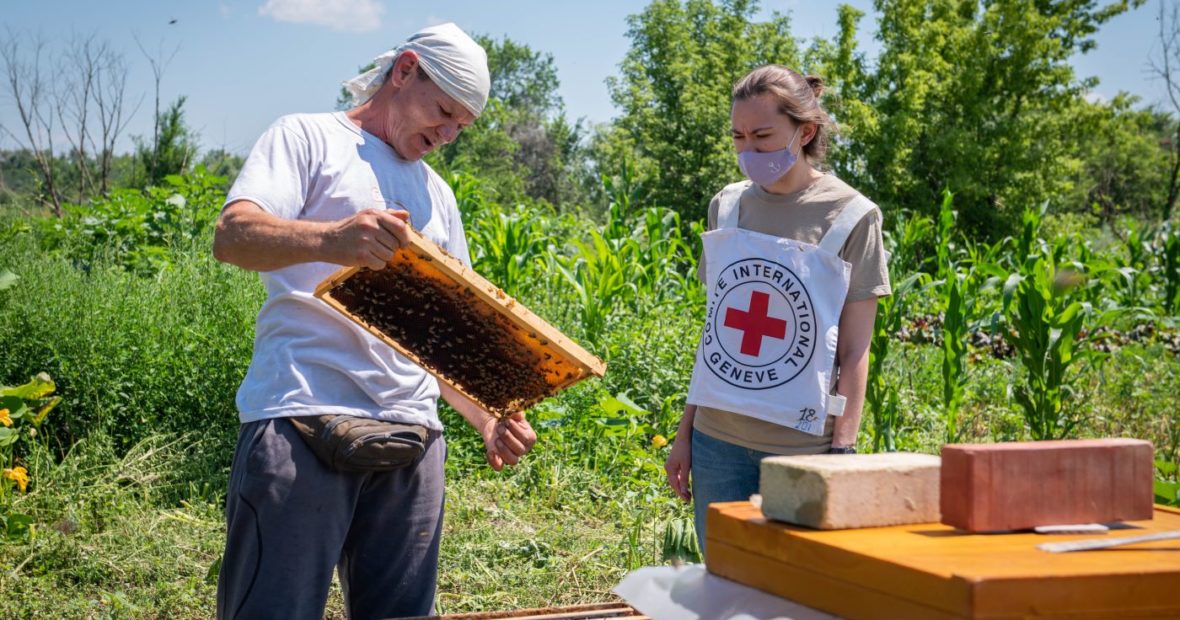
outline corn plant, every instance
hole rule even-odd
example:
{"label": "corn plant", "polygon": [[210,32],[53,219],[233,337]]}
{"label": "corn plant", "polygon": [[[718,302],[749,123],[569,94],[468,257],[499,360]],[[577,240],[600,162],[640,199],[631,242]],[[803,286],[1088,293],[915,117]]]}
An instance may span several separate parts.
{"label": "corn plant", "polygon": [[1012,344],[1024,370],[1022,381],[1012,387],[1012,396],[1020,406],[1032,438],[1039,440],[1060,438],[1069,436],[1079,421],[1073,409],[1081,373],[1098,355],[1079,340],[1090,308],[1089,304],[1072,299],[1071,289],[1077,280],[1058,271],[1051,257],[1042,256],[1026,261],[1023,271],[1011,274],[1004,286],[1004,307],[1009,326],[1013,328]]}
{"label": "corn plant", "polygon": [[481,212],[479,216],[472,219],[468,226],[475,269],[511,295],[520,296],[522,286],[530,281],[544,261],[546,249],[546,235],[537,210],[518,205],[514,210],[489,209]]}
{"label": "corn plant", "polygon": [[610,314],[619,305],[633,299],[637,291],[634,281],[630,279],[628,258],[625,244],[612,244],[596,231],[590,231],[590,242],[575,242],[576,253],[571,257],[551,256],[551,263],[573,290],[576,305],[584,335],[588,341],[595,344],[599,342]]}
{"label": "corn plant", "polygon": [[1016,270],[1020,270],[1026,265],[1038,260],[1041,248],[1044,242],[1040,237],[1040,229],[1044,215],[1048,207],[1048,200],[1039,209],[1027,208],[1022,214],[1021,233],[1016,240],[1015,257],[1014,261]]}
{"label": "corn plant", "polygon": [[958,440],[960,433],[960,412],[967,385],[966,359],[969,325],[973,318],[974,302],[966,300],[964,289],[968,282],[974,283],[975,277],[972,271],[960,272],[954,237],[955,213],[952,208],[953,195],[946,190],[940,208],[936,240],[936,249],[939,283],[937,287],[941,310],[943,315],[941,348],[942,352],[941,374],[942,382],[941,416],[945,425],[947,442],[952,443]]}
{"label": "corn plant", "polygon": [[1180,305],[1180,232],[1168,228],[1162,234],[1162,247],[1161,268],[1163,279],[1163,307],[1167,316],[1176,316]]}
{"label": "corn plant", "polygon": [[637,283],[640,295],[653,300],[671,300],[694,305],[703,305],[704,290],[695,277],[694,263],[690,248],[684,241],[679,214],[669,209],[657,208],[647,208],[642,211],[642,219],[637,231],[639,239],[635,247],[634,259],[639,277]]}
{"label": "corn plant", "polygon": [[958,273],[948,273],[945,283],[939,287],[943,305],[942,339],[941,343],[942,355],[941,371],[942,385],[942,417],[945,425],[946,439],[948,443],[957,442],[961,433],[960,422],[961,405],[965,396],[967,383],[966,360],[969,316],[963,293],[962,279]]}
{"label": "corn plant", "polygon": [[1151,231],[1143,231],[1133,225],[1128,228],[1121,252],[1119,264],[1108,272],[1111,276],[1108,283],[1112,293],[1111,297],[1122,307],[1127,308],[1145,306],[1151,287],[1151,249],[1150,238],[1154,236]]}
{"label": "corn plant", "polygon": [[[872,451],[897,451],[897,437],[901,424],[901,410],[897,389],[887,381],[884,370],[894,335],[900,328],[910,306],[909,296],[913,289],[929,281],[929,276],[920,271],[921,261],[916,258],[918,249],[931,234],[932,224],[928,217],[904,217],[899,235],[887,235],[885,241],[891,253],[890,280],[893,284],[892,295],[878,299],[877,317],[870,345],[868,377],[865,398],[872,421]],[[910,270],[912,275],[899,280],[899,274]]]}
{"label": "corn plant", "polygon": [[625,160],[620,167],[618,177],[603,175],[601,179],[602,190],[608,202],[605,225],[602,230],[603,237],[609,240],[617,240],[627,238],[631,235],[632,229],[629,222],[635,208],[642,203],[646,192],[644,185],[636,178],[633,167]]}
{"label": "corn plant", "polygon": [[456,172],[449,175],[447,180],[455,196],[457,206],[460,212],[465,219],[476,217],[483,212],[488,203],[481,182],[475,177],[469,174]]}
{"label": "corn plant", "polygon": [[948,190],[944,190],[937,223],[935,243],[937,278],[945,280],[947,274],[954,271],[954,253],[955,247],[954,228],[956,213],[953,209],[953,194]]}
{"label": "corn plant", "polygon": [[909,308],[909,292],[929,279],[928,274],[914,273],[900,282],[894,282],[892,295],[878,299],[877,317],[870,345],[869,362],[869,372],[866,388],[865,400],[872,417],[872,452],[897,451],[897,435],[901,426],[901,409],[896,385],[891,386],[885,375],[884,367],[890,353],[890,346]]}

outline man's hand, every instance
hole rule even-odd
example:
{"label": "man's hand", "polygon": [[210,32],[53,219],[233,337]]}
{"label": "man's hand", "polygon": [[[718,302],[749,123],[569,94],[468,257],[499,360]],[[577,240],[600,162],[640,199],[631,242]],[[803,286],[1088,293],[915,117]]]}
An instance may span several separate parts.
{"label": "man's hand", "polygon": [[514,465],[534,446],[538,436],[520,411],[501,421],[454,388],[441,380],[438,384],[441,395],[469,424],[479,432],[484,441],[487,461],[494,470],[501,471],[505,465]]}
{"label": "man's hand", "polygon": [[325,239],[325,251],[334,263],[349,266],[360,266],[375,270],[379,270],[385,267],[398,248],[408,243],[409,213],[404,211],[368,209],[333,224]]}
{"label": "man's hand", "polygon": [[537,439],[537,435],[523,415],[518,412],[503,420],[490,418],[480,430],[485,444],[487,462],[496,471],[501,471],[505,465],[516,465],[524,454],[531,450]]}

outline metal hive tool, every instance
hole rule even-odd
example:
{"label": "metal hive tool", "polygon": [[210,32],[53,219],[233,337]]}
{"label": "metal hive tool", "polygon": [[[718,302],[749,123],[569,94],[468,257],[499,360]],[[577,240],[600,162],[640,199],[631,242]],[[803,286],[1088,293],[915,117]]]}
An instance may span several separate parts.
{"label": "metal hive tool", "polygon": [[650,618],[624,603],[604,603],[558,607],[527,609],[511,611],[471,613],[411,618],[405,620],[601,620],[623,618],[634,620],[650,620]]}
{"label": "metal hive tool", "polygon": [[603,376],[605,364],[438,246],[415,231],[410,231],[409,244],[399,249],[384,270],[374,271],[358,267],[343,268],[319,284],[314,295],[444,382],[501,418],[530,406],[589,376]]}

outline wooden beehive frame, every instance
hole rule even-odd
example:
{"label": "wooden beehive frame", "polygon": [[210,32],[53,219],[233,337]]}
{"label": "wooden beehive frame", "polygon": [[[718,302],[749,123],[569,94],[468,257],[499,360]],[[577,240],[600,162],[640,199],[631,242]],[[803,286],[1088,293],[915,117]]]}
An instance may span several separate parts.
{"label": "wooden beehive frame", "polygon": [[[601,377],[605,371],[604,362],[578,345],[555,328],[433,242],[412,229],[408,231],[409,244],[399,248],[390,262],[407,261],[420,273],[427,277],[441,278],[464,287],[474,293],[473,300],[508,320],[522,331],[536,336],[531,342],[521,342],[536,351],[550,353],[558,363],[564,362],[578,370],[554,383],[550,382],[550,393],[521,403],[521,409],[526,408],[591,375]],[[332,295],[332,290],[360,271],[361,267],[343,268],[327,278],[316,287],[315,296],[403,355],[428,371],[439,380],[488,410],[493,410],[471,392],[448,376],[430,367],[417,355],[389,336],[353,313],[339,300]]]}

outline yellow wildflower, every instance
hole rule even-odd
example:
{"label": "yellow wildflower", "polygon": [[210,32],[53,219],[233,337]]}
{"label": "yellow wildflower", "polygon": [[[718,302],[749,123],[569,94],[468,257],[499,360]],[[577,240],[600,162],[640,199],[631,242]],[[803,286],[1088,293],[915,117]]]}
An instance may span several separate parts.
{"label": "yellow wildflower", "polygon": [[668,442],[666,438],[662,435],[656,434],[652,439],[652,444],[656,449],[666,446]]}
{"label": "yellow wildflower", "polygon": [[0,422],[6,427],[10,427],[13,425],[13,421],[10,415],[10,409],[4,408],[0,410]]}
{"label": "yellow wildflower", "polygon": [[3,470],[3,478],[15,481],[17,484],[19,489],[23,494],[26,490],[29,480],[26,468],[22,466],[18,466],[10,469],[7,468]]}

